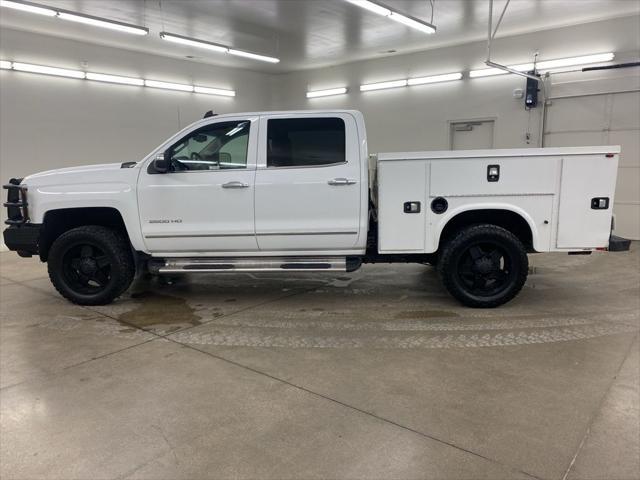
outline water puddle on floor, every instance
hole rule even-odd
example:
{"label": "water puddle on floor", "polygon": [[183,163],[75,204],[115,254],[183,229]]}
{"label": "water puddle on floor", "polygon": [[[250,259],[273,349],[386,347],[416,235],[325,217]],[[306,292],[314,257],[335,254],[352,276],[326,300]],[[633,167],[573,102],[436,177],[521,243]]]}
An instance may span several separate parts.
{"label": "water puddle on floor", "polygon": [[120,315],[118,319],[121,323],[132,325],[143,328],[152,326],[165,325],[178,325],[189,324],[195,326],[202,324],[199,316],[195,314],[195,310],[187,304],[186,300],[178,297],[170,296],[148,291],[131,294],[131,298],[136,300],[136,307],[133,309]]}

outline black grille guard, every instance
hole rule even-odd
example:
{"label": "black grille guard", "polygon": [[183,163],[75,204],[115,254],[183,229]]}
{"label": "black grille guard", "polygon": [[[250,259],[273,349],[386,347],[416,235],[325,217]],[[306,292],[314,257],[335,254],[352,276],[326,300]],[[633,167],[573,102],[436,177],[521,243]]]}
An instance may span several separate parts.
{"label": "black grille guard", "polygon": [[23,178],[12,178],[7,185],[3,185],[3,189],[8,190],[7,197],[7,202],[3,203],[3,206],[7,208],[7,219],[4,223],[11,225],[18,225],[27,223],[29,219],[27,196],[27,187],[20,184]]}

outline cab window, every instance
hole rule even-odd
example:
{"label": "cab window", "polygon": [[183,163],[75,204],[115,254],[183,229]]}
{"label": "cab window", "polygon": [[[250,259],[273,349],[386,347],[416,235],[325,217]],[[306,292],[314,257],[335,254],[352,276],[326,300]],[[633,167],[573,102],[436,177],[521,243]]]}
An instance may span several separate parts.
{"label": "cab window", "polygon": [[269,119],[267,129],[267,167],[305,167],[337,164],[346,162],[345,131],[345,122],[339,118],[296,118],[294,119]]}
{"label": "cab window", "polygon": [[246,168],[247,162],[247,154],[250,125],[250,121],[235,121],[231,122],[221,122],[203,127],[191,133],[170,148],[170,157],[171,161],[170,172],[233,169]]}

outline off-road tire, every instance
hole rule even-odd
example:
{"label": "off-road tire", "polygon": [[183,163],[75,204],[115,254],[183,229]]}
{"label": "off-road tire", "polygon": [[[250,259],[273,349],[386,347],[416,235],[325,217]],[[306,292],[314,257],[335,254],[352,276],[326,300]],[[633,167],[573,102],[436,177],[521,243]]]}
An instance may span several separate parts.
{"label": "off-road tire", "polygon": [[[51,282],[61,295],[75,304],[84,305],[104,305],[110,303],[128,289],[135,275],[135,265],[130,245],[127,238],[118,231],[102,226],[90,225],[75,228],[67,231],[58,237],[52,244],[48,257],[48,271]],[[104,285],[82,287],[76,286],[70,278],[68,256],[72,249],[81,248],[86,245],[92,246],[92,251],[101,253],[100,258],[109,263],[108,275]]]}
{"label": "off-road tire", "polygon": [[[526,250],[521,241],[514,235],[506,229],[490,224],[480,224],[464,228],[447,241],[442,249],[437,268],[439,274],[443,284],[450,294],[466,306],[477,308],[493,308],[506,303],[514,298],[525,284],[528,273],[528,260]],[[494,287],[499,290],[486,295],[475,290],[465,283],[464,275],[468,275],[468,268],[463,275],[461,265],[462,261],[468,261],[471,257],[470,250],[479,245],[490,251],[491,245],[503,256],[498,262],[508,263],[508,273],[504,275],[504,286]],[[472,275],[481,276],[473,271]],[[473,264],[473,269],[478,264]]]}

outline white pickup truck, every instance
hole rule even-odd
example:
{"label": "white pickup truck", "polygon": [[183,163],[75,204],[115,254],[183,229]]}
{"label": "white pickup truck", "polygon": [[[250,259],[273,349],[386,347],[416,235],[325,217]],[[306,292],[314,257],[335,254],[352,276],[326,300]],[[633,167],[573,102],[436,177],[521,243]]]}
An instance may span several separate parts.
{"label": "white pickup truck", "polygon": [[630,242],[611,235],[613,202],[619,153],[618,146],[562,148],[381,153],[369,157],[363,115],[356,111],[334,110],[227,114],[205,118],[180,131],[140,161],[59,169],[10,180],[8,186],[6,246],[24,256],[39,255],[47,264],[53,286],[70,301],[86,305],[107,304],[127,290],[137,271],[171,275],[195,272],[263,272],[354,271],[364,263],[418,262],[436,266],[446,289],[463,304],[473,307],[495,307],[512,299],[526,282],[529,252],[589,253],[593,250],[626,250]]}

